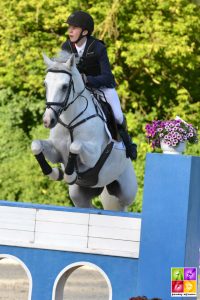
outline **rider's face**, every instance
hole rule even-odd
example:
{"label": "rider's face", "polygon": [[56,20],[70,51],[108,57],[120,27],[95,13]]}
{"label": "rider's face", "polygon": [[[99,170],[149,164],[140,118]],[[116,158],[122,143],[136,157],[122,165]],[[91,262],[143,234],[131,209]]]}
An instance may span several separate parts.
{"label": "rider's face", "polygon": [[[68,32],[69,38],[71,42],[76,42],[80,35],[82,31],[82,28],[70,25],[68,28]],[[85,29],[82,34],[85,35],[87,34],[87,32]]]}

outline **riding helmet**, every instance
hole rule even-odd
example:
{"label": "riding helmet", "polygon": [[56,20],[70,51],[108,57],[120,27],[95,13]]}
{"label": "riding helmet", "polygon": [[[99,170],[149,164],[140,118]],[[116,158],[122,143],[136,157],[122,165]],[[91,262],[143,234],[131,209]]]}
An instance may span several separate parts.
{"label": "riding helmet", "polygon": [[94,21],[91,15],[83,11],[76,11],[70,15],[67,20],[66,23],[72,26],[74,26],[82,28],[84,30],[88,30],[88,36],[89,34],[90,36],[94,29]]}

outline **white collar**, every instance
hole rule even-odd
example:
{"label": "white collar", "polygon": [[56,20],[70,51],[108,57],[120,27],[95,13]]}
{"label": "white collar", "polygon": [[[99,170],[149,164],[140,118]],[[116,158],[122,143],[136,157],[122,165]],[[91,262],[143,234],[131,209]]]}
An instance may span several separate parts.
{"label": "white collar", "polygon": [[79,47],[76,43],[75,46],[79,55],[80,56],[82,56],[83,53],[86,45],[87,39],[86,39],[84,43],[80,46]]}

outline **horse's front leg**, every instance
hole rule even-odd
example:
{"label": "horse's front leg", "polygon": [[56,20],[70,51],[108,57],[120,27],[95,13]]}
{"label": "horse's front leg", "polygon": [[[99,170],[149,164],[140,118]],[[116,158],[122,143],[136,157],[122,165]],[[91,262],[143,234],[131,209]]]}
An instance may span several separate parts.
{"label": "horse's front leg", "polygon": [[53,144],[50,140],[34,140],[31,145],[31,147],[32,151],[42,170],[43,174],[48,176],[50,179],[55,180],[62,180],[64,175],[62,170],[58,168],[52,168],[48,163],[45,158],[45,157],[50,161],[53,163],[57,163],[61,161],[61,159],[60,155],[56,149],[55,148]]}
{"label": "horse's front leg", "polygon": [[101,152],[101,147],[96,145],[98,144],[96,143],[80,141],[74,141],[70,146],[70,152],[79,156],[81,163],[85,165],[86,167],[91,168],[95,165],[97,161],[100,156]]}
{"label": "horse's front leg", "polygon": [[94,167],[94,166],[100,155],[100,151],[102,150],[94,146],[94,144],[90,143],[89,142],[85,143],[81,141],[74,141],[70,146],[70,151],[67,165],[65,169],[64,180],[69,184],[73,184],[76,182],[77,178],[77,174],[75,170],[75,162],[77,155],[78,155],[81,162],[83,164],[87,167],[90,168]]}
{"label": "horse's front leg", "polygon": [[68,157],[68,161],[64,171],[64,180],[70,185],[74,184],[77,180],[78,177],[76,172],[75,169],[75,161],[77,156],[78,155],[70,152]]}

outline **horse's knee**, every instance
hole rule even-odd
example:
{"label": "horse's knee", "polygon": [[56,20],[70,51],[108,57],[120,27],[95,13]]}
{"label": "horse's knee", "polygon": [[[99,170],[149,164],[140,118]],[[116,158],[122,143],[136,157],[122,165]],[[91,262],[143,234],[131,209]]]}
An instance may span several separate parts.
{"label": "horse's knee", "polygon": [[70,152],[79,156],[81,163],[88,167],[88,168],[92,168],[96,164],[97,160],[100,155],[100,150],[99,146],[98,148],[93,145],[92,145],[89,143],[79,141],[75,141],[71,144],[70,148]]}
{"label": "horse's knee", "polygon": [[37,155],[42,152],[42,145],[40,141],[38,140],[34,140],[33,142],[32,140],[31,149],[34,155]]}
{"label": "horse's knee", "polygon": [[78,141],[74,141],[70,146],[70,152],[76,154],[80,154],[80,153],[82,149],[82,143]]}

